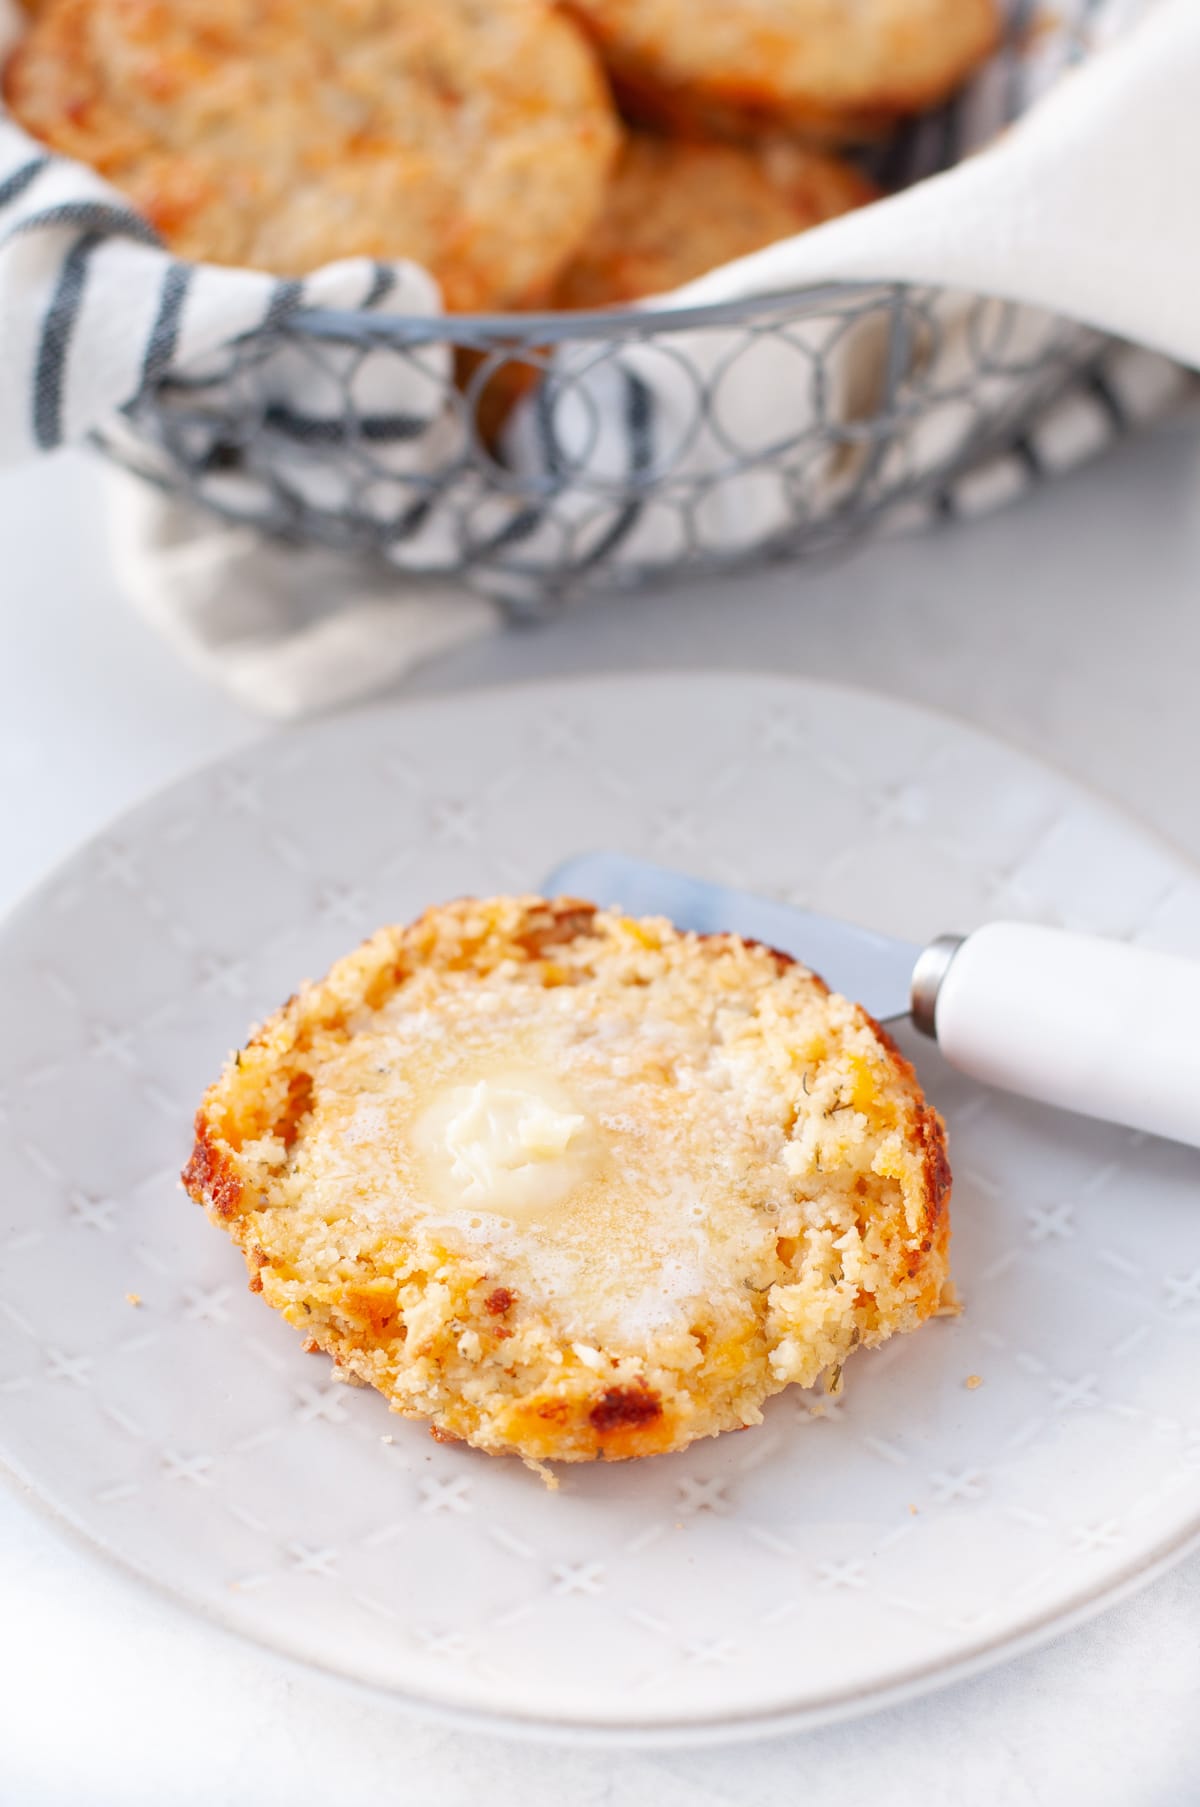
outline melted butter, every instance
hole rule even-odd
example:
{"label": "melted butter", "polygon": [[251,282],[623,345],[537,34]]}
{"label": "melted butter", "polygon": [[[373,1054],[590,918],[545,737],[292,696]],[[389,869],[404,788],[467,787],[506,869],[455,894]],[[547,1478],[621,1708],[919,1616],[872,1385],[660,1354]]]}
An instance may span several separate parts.
{"label": "melted butter", "polygon": [[600,1156],[599,1138],[588,1116],[576,1110],[561,1086],[544,1073],[500,1074],[444,1088],[425,1106],[414,1127],[414,1140],[422,1156],[426,1181],[433,1196],[444,1207],[498,1214],[519,1223],[539,1222],[557,1210],[594,1175]]}
{"label": "melted butter", "polygon": [[328,1063],[303,1143],[297,1183],[337,1214],[340,1235],[352,1224],[402,1237],[420,1261],[465,1260],[472,1271],[499,1276],[532,1309],[548,1314],[584,1364],[611,1346],[635,1348],[667,1327],[684,1335],[722,1297],[734,1315],[749,1309],[743,1275],[760,1287],[774,1259],[779,1207],[793,1208],[795,1182],[747,1119],[745,1093],[712,1058],[707,1018],[687,1027],[696,1045],[663,1017],[598,1015],[580,1034],[579,1002],[565,990],[504,993],[502,1004],[469,987],[444,996],[435,1019],[397,1008]]}

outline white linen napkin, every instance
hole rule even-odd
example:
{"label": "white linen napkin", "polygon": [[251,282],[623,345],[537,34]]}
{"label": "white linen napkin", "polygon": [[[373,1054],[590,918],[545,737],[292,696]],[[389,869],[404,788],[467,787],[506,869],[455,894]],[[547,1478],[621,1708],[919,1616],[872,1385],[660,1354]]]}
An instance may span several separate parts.
{"label": "white linen napkin", "polygon": [[[1200,173],[1200,13],[1199,0],[1064,0],[988,66],[953,107],[908,135],[908,174],[989,141],[1018,112],[991,147],[881,203],[716,271],[669,300],[719,301],[841,279],[904,280],[935,287],[940,368],[948,398],[967,367],[967,335],[980,330],[975,295],[1021,304],[998,309],[993,401],[1029,405],[1012,445],[944,486],[931,506],[940,512],[991,507],[1045,471],[1064,467],[1171,403],[1186,381],[1175,362],[1200,366],[1200,230],[1193,221]],[[714,333],[673,333],[664,347],[627,346],[595,363],[595,346],[560,352],[552,385],[513,417],[505,449],[518,470],[573,469],[539,512],[481,497],[469,472],[395,532],[391,556],[402,578],[336,554],[282,547],[123,476],[114,476],[114,528],[125,585],[162,627],[250,704],[281,716],[332,704],[391,679],[409,663],[499,620],[491,600],[428,581],[454,563],[453,525],[466,505],[535,572],[571,550],[581,570],[600,546],[615,571],[671,561],[678,527],[664,510],[596,508],[605,479],[643,469],[681,434],[692,476],[719,471],[726,455],[710,435],[692,433],[695,387],[678,381],[673,347],[714,371],[733,341]],[[436,285],[414,265],[343,261],[299,283],[175,261],[120,198],[91,172],[47,154],[7,119],[0,125],[0,460],[97,435],[122,444],[152,478],[165,472],[120,410],[166,375],[179,395],[216,397],[214,435],[236,420],[241,373],[233,339],[309,306],[358,307],[428,319],[440,309]],[[413,360],[381,359],[360,397],[376,449],[399,476],[442,469],[459,426],[440,406],[450,353],[434,342]],[[773,534],[794,506],[797,474],[761,469],[714,483],[697,530],[717,552]],[[324,394],[308,362],[283,349],[255,373],[272,398],[273,484],[298,434],[321,434],[339,403],[336,382]],[[740,363],[734,405],[756,449],[795,432],[811,402],[766,341]],[[175,453],[194,458],[197,489],[232,515],[260,515],[270,490],[249,460],[212,460],[213,444],[188,416]],[[946,469],[967,443],[962,408],[926,409],[894,455],[919,475]],[[1025,395],[1031,355],[1065,320],[1090,359],[1070,391]],[[851,421],[871,404],[871,346],[851,339],[830,370],[834,417]],[[854,463],[830,454],[803,472],[806,509],[817,518],[838,505]],[[294,486],[303,505],[337,514],[339,472],[296,459]],[[482,583],[511,606],[525,603],[522,585],[483,568]],[[0,0],[0,29],[15,30],[12,0]],[[1114,333],[1153,351],[1104,341]]]}

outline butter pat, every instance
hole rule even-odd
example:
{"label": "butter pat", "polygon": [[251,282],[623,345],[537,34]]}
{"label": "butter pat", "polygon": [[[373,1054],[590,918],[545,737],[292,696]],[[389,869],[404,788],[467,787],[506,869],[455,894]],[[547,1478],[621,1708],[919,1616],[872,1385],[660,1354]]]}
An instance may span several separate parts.
{"label": "butter pat", "polygon": [[593,1169],[597,1149],[588,1117],[572,1108],[557,1082],[538,1073],[481,1078],[473,1083],[449,1087],[434,1098],[421,1115],[415,1131],[430,1185],[441,1204],[495,1213],[522,1221],[554,1210]]}
{"label": "butter pat", "polygon": [[503,1177],[513,1175],[534,1164],[561,1157],[585,1123],[583,1115],[559,1111],[544,1096],[529,1090],[498,1085],[483,1079],[472,1087],[454,1088],[454,1107],[445,1128],[445,1146],[450,1159],[452,1176],[461,1186],[465,1202],[479,1202],[488,1196]]}

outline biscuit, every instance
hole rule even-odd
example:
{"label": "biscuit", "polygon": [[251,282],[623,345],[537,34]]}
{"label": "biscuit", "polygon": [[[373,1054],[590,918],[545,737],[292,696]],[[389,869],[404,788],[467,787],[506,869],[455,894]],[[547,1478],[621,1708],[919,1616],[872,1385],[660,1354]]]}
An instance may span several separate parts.
{"label": "biscuit", "polygon": [[949,1174],[942,1123],[925,1104],[911,1068],[871,1018],[786,957],[736,938],[683,935],[662,920],[632,920],[578,901],[523,898],[457,902],[380,933],[297,995],[238,1053],[202,1102],[184,1185],[244,1250],[253,1288],[353,1379],[377,1387],[397,1412],[430,1421],[435,1435],[540,1462],[641,1457],[759,1421],[764,1400],[790,1384],[837,1386],[848,1354],[916,1326],[943,1306],[947,1272]]}
{"label": "biscuit", "polygon": [[714,268],[864,204],[878,193],[865,177],[843,160],[798,147],[778,146],[767,152],[754,152],[734,145],[704,144],[662,138],[633,132],[621,152],[600,219],[554,289],[553,302],[559,308],[602,308],[670,291]]}
{"label": "biscuit", "polygon": [[587,231],[600,205],[620,133],[602,70],[578,27],[540,0],[170,0],[48,0],[7,65],[4,94],[15,118],[56,150],[90,164],[122,190],[182,257],[296,275],[350,254],[417,261],[439,278],[448,308],[463,311],[521,304],[543,294]]}
{"label": "biscuit", "polygon": [[676,130],[788,130],[836,141],[874,135],[897,118],[927,109],[946,99],[997,45],[1000,27],[996,0],[789,0],[570,0],[569,6],[594,37],[620,90],[633,112]]}

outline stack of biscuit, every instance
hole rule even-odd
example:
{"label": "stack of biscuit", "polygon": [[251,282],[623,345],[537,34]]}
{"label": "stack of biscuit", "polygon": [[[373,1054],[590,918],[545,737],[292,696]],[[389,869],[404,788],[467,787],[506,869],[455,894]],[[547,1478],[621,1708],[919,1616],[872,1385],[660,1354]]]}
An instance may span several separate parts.
{"label": "stack of biscuit", "polygon": [[180,256],[294,276],[346,255],[415,260],[432,271],[452,312],[610,306],[670,290],[712,268],[868,201],[875,189],[840,152],[945,99],[995,47],[998,0],[571,0],[242,0],[37,0],[29,30],[5,69],[4,98],[15,119],[56,151],[90,164],[128,196]]}

